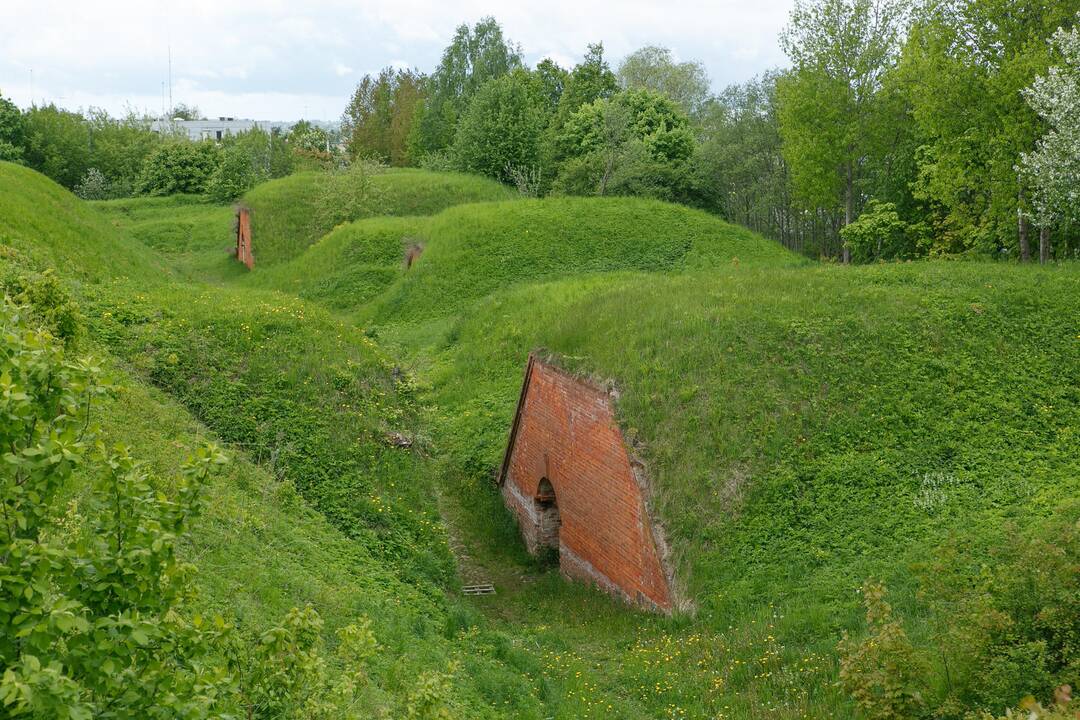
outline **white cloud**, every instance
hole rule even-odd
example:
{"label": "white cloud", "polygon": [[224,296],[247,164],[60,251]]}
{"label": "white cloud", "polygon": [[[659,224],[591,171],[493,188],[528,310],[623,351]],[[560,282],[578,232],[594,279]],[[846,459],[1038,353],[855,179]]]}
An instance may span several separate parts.
{"label": "white cloud", "polygon": [[521,44],[531,64],[547,56],[568,67],[579,59],[588,43],[602,41],[613,62],[644,44],[668,45],[679,58],[702,60],[717,88],[785,63],[776,40],[794,0],[722,0],[616,1],[547,0],[538,11],[536,3],[463,0],[452,3],[417,0],[326,0],[298,3],[293,0],[190,0],[182,4],[159,0],[100,0],[88,4],[67,0],[0,3],[0,28],[36,28],[33,33],[7,33],[0,54],[0,92],[24,106],[33,100],[57,101],[67,106],[96,105],[118,113],[128,104],[155,110],[161,105],[161,87],[168,77],[168,55],[171,47],[174,101],[199,105],[206,113],[289,119],[307,110],[308,117],[337,118],[357,79],[354,68],[413,67],[431,71],[458,24],[494,14],[510,39]]}

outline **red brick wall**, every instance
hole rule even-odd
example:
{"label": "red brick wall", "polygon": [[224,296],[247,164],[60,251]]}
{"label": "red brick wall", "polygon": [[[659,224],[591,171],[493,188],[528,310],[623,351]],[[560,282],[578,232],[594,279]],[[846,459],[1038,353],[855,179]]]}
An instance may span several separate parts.
{"label": "red brick wall", "polygon": [[248,267],[248,269],[252,269],[254,261],[251,244],[251,237],[250,214],[248,208],[241,207],[238,211],[237,234],[237,243],[236,254],[238,259]]}
{"label": "red brick wall", "polygon": [[657,548],[642,491],[637,480],[607,392],[576,379],[556,367],[531,358],[517,418],[501,478],[505,502],[517,516],[530,552],[537,552],[542,544],[539,522],[544,507],[536,501],[540,480],[546,477],[554,489],[561,524],[558,532],[561,570],[566,576],[593,582],[633,603],[670,610],[674,601]]}

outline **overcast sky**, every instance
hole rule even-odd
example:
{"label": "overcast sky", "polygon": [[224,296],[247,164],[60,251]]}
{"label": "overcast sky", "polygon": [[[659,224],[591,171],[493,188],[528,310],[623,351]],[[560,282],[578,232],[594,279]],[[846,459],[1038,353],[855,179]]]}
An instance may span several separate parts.
{"label": "overcast sky", "polygon": [[568,68],[577,62],[589,42],[602,41],[612,63],[647,43],[670,47],[678,59],[702,60],[716,89],[786,63],[776,39],[792,6],[793,0],[663,0],[550,0],[494,3],[471,0],[146,0],[2,0],[0,8],[0,93],[22,106],[50,101],[69,108],[102,107],[115,114],[129,107],[158,114],[163,106],[163,82],[168,78],[168,50],[171,46],[173,102],[197,105],[207,116],[225,115],[263,119],[337,119],[359,77],[387,65],[433,70],[457,25],[493,14],[509,39],[521,45],[530,66],[547,56]]}

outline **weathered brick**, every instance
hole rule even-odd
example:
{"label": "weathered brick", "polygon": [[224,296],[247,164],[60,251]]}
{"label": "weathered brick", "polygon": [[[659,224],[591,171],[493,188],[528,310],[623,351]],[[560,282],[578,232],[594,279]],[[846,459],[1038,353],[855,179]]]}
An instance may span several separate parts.
{"label": "weathered brick", "polygon": [[561,571],[569,577],[591,582],[633,603],[666,611],[673,607],[670,573],[665,570],[653,531],[653,524],[628,450],[614,416],[611,396],[605,390],[570,375],[553,364],[531,355],[499,481],[506,504],[517,517],[528,550],[535,554],[546,546],[558,546]]}

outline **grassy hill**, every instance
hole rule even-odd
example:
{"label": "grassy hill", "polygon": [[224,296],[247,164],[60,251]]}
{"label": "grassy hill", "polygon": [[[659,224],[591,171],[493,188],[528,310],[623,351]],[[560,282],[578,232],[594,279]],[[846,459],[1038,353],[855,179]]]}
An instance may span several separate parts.
{"label": "grassy hill", "polygon": [[[39,175],[3,165],[0,180],[4,248],[0,262],[3,277],[52,269],[82,308],[81,349],[102,357],[115,386],[112,397],[93,409],[104,441],[124,443],[165,477],[175,477],[181,457],[203,437],[223,440],[234,462],[209,487],[208,510],[193,529],[183,549],[184,559],[198,563],[196,611],[223,615],[246,642],[258,643],[259,634],[281,623],[290,608],[310,605],[321,617],[331,673],[362,672],[363,686],[355,711],[366,717],[403,717],[417,702],[464,717],[544,716],[537,663],[509,637],[486,627],[476,612],[454,596],[453,563],[435,507],[436,500],[409,382],[369,338],[329,317],[325,310],[276,293],[243,292],[187,283],[165,274],[154,251],[102,218],[117,211],[137,217],[186,201],[117,203],[97,211]],[[338,628],[365,618],[370,620],[379,650],[364,668],[340,668],[332,653]],[[68,493],[77,500],[91,483],[77,474]],[[435,695],[417,700],[420,687]]]}
{"label": "grassy hill", "polygon": [[[1073,317],[1080,286],[1078,267],[929,262],[853,268],[808,264],[753,234],[687,208],[647,200],[566,198],[493,203],[506,190],[475,178],[392,171],[363,179],[364,218],[323,233],[317,224],[320,176],[302,175],[261,186],[249,196],[275,224],[256,232],[257,270],[239,273],[213,248],[231,211],[180,200],[110,202],[93,211],[41,183],[75,228],[58,228],[57,250],[35,241],[27,223],[0,216],[27,255],[69,263],[71,277],[100,276],[109,282],[78,286],[92,340],[114,355],[129,388],[105,415],[113,437],[130,436],[166,466],[188,436],[215,432],[242,460],[215,489],[215,503],[188,550],[202,565],[206,603],[257,626],[310,599],[336,628],[358,613],[377,619],[381,646],[367,709],[372,716],[399,716],[417,677],[455,664],[450,672],[453,717],[657,718],[855,717],[841,678],[840,633],[865,637],[860,588],[867,579],[882,580],[913,649],[908,663],[931,716],[960,718],[969,707],[999,711],[1070,678],[1075,632],[1076,496],[1080,486],[1080,331]],[[575,371],[616,382],[619,421],[648,466],[659,511],[695,612],[666,619],[629,610],[528,557],[490,479],[504,448],[527,354],[542,346]],[[210,285],[171,280],[152,287],[114,277],[102,260],[80,269],[72,238],[100,243],[99,230],[145,274],[164,263]],[[494,581],[499,594],[466,602],[452,597],[460,577]],[[424,254],[406,271],[403,250],[416,241]],[[865,650],[876,663],[887,645]]]}
{"label": "grassy hill", "polygon": [[[678,698],[690,716],[704,716],[725,706],[739,718],[771,706],[785,716],[828,714],[845,703],[834,687],[839,630],[859,628],[859,587],[868,577],[884,580],[917,642],[924,642],[943,679],[942,627],[958,620],[917,593],[936,586],[934,564],[942,561],[963,587],[1019,536],[1034,535],[1062,512],[1076,520],[1070,501],[1080,489],[1080,342],[1075,323],[1065,320],[1080,290],[1077,268],[1019,268],[1005,264],[922,264],[856,268],[729,267],[715,272],[575,278],[498,292],[468,310],[436,344],[428,362],[439,444],[452,459],[446,475],[459,509],[454,516],[476,552],[495,566],[521,566],[498,493],[486,480],[501,458],[527,353],[540,346],[558,354],[573,370],[617,382],[620,423],[646,459],[661,515],[676,553],[680,574],[699,609],[695,621],[679,628],[598,630],[582,619],[570,630],[586,648],[633,637],[650,648],[665,647],[663,669],[626,660],[615,673],[624,687],[651,687],[659,674],[667,690],[652,700]],[[521,598],[518,617],[536,619],[564,612],[561,591],[532,592]],[[952,683],[985,683],[980,674],[953,666]],[[959,559],[943,561],[953,543],[964,549]],[[1019,701],[1002,691],[1000,708]]]}
{"label": "grassy hill", "polygon": [[78,201],[69,192],[39,173],[9,162],[0,162],[0,238],[0,242],[32,258],[37,262],[55,269],[69,279],[94,282],[114,278],[126,277],[145,282],[157,282],[170,272],[165,263],[152,252],[127,238],[110,222],[86,204]]}
{"label": "grassy hill", "polygon": [[387,169],[335,174],[318,172],[300,173],[260,185],[246,195],[242,202],[251,208],[253,244],[257,265],[263,267],[286,261],[299,255],[313,243],[340,223],[377,215],[400,216],[431,215],[453,205],[507,199],[514,196],[513,191],[493,180],[467,175],[400,169]]}
{"label": "grassy hill", "polygon": [[[706,214],[669,203],[627,198],[613,199],[558,198],[554,199],[459,205],[430,217],[372,218],[341,225],[323,237],[295,260],[253,273],[245,282],[251,286],[275,288],[317,301],[336,310],[357,310],[370,303],[360,314],[378,323],[450,317],[486,294],[520,284],[567,276],[624,270],[671,271],[744,263],[798,264],[802,261],[771,243]],[[407,272],[404,260],[407,247],[419,244],[423,252]]]}

